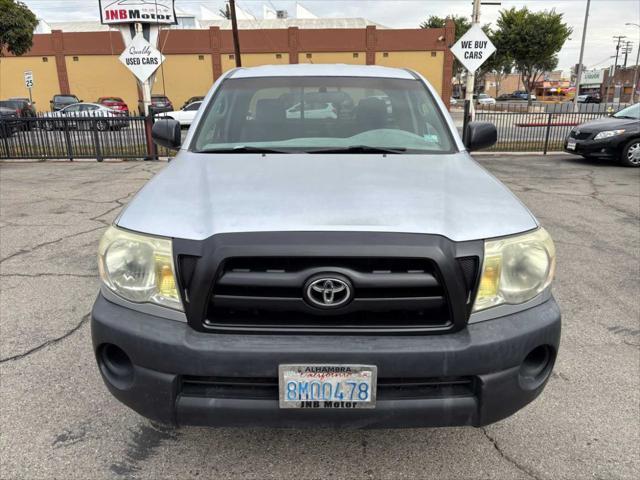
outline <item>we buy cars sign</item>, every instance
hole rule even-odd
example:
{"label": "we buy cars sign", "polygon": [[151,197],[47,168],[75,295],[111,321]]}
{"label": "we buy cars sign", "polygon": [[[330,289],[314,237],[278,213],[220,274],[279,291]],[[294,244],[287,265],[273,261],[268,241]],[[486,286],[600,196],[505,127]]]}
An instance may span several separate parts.
{"label": "we buy cars sign", "polygon": [[174,6],[174,0],[99,0],[99,4],[102,24],[142,23],[165,24],[177,24]]}
{"label": "we buy cars sign", "polygon": [[142,82],[146,81],[155,71],[161,64],[165,58],[159,50],[152,45],[143,37],[142,32],[135,35],[132,41],[126,48],[119,58],[122,63]]}
{"label": "we buy cars sign", "polygon": [[451,47],[451,51],[467,70],[472,73],[476,71],[496,50],[495,47],[479,25],[475,24]]}

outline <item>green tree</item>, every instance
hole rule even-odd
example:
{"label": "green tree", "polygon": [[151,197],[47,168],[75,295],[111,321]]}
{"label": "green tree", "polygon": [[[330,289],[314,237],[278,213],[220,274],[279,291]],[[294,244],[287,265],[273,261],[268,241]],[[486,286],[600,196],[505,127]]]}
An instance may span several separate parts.
{"label": "green tree", "polygon": [[487,74],[493,74],[496,83],[495,90],[495,95],[497,96],[500,89],[500,85],[503,78],[512,72],[513,68],[513,60],[503,45],[496,45],[498,33],[489,26],[491,25],[486,25],[482,28],[492,43],[496,46],[496,50],[481,66],[476,72],[476,77],[481,78],[486,77]]}
{"label": "green tree", "polygon": [[22,55],[30,49],[32,44],[33,31],[38,23],[36,16],[29,9],[26,5],[19,1],[11,0],[0,0],[0,56],[4,55],[5,52],[9,52],[17,56]]}
{"label": "green tree", "polygon": [[[550,71],[556,68],[558,61],[557,54],[573,31],[563,20],[563,15],[553,11],[532,12],[526,7],[519,9],[513,8],[501,11],[497,23],[497,27],[493,41],[498,50],[503,52],[513,60],[513,64],[520,74],[526,91],[530,93],[545,71]],[[527,104],[531,104],[530,96]]]}
{"label": "green tree", "polygon": [[[422,28],[444,28],[447,19],[453,20],[455,27],[455,39],[454,43],[458,41],[460,37],[466,33],[472,25],[468,17],[455,15],[451,16],[443,17],[434,16],[432,15],[419,26]],[[464,68],[460,62],[456,59],[454,59],[453,72],[454,78],[456,78],[458,86],[458,91],[460,91],[462,82],[461,78]]]}

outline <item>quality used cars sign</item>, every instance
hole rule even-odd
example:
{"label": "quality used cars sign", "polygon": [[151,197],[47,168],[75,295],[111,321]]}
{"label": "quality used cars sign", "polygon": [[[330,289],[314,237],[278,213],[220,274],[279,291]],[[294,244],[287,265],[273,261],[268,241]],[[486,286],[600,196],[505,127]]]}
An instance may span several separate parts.
{"label": "quality used cars sign", "polygon": [[173,24],[177,23],[174,6],[174,0],[99,0],[101,19],[102,24],[143,23]]}
{"label": "quality used cars sign", "polygon": [[140,32],[133,39],[131,43],[127,46],[119,58],[122,63],[142,82],[146,81],[155,71],[165,59],[161,52],[146,40]]}

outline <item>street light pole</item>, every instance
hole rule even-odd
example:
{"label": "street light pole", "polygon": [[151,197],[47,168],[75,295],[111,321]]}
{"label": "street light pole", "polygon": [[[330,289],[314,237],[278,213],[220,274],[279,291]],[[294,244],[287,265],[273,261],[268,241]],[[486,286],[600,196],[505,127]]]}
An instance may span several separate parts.
{"label": "street light pole", "polygon": [[575,92],[573,102],[574,100],[574,110],[577,110],[577,106],[578,96],[580,93],[580,86],[583,68],[583,59],[586,36],[588,20],[590,5],[590,0],[587,0],[584,22],[580,52],[579,57],[578,68],[576,76]]}
{"label": "street light pole", "polygon": [[[638,72],[640,68],[639,62],[640,60],[640,43],[639,41],[637,48],[636,60],[634,70],[634,74],[632,86],[631,99],[631,103],[635,103],[635,95],[637,87],[638,79]],[[625,23],[625,25],[630,26],[635,26],[640,28],[640,24],[632,23]]]}

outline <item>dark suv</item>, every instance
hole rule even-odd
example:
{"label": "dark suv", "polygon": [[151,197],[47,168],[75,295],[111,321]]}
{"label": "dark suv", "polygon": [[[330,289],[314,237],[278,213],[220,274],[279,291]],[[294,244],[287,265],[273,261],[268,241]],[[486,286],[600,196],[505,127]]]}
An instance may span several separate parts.
{"label": "dark suv", "polygon": [[76,96],[71,94],[58,94],[53,96],[52,100],[50,102],[51,111],[57,111],[63,108],[72,104],[79,103],[83,101]]}

